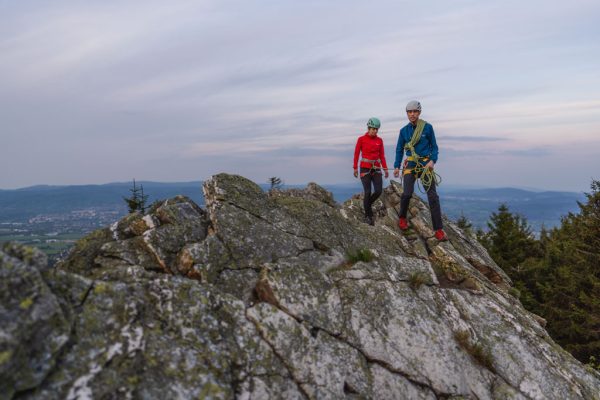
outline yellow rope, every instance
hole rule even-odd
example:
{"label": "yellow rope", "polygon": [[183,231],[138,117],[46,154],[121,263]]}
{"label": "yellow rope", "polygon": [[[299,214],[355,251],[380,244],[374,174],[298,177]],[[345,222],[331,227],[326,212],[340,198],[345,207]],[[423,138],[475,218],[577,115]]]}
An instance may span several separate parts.
{"label": "yellow rope", "polygon": [[[409,157],[408,161],[414,161],[416,165],[414,168],[407,168],[403,167],[402,172],[402,176],[414,172],[417,179],[417,185],[421,193],[426,193],[430,188],[434,181],[437,187],[442,181],[442,177],[433,170],[429,168],[425,168],[420,162],[412,159],[414,157]],[[419,157],[419,161],[428,158],[426,157]]]}
{"label": "yellow rope", "polygon": [[436,173],[433,169],[426,168],[421,164],[421,160],[425,162],[430,159],[427,157],[422,157],[417,154],[414,147],[419,141],[426,123],[426,121],[419,119],[415,128],[415,130],[409,142],[405,144],[405,150],[410,150],[412,156],[407,156],[405,167],[411,161],[415,162],[415,168],[410,168],[402,167],[402,177],[406,174],[412,173],[414,172],[417,179],[417,185],[422,194],[430,190],[431,185],[435,182],[436,186],[440,184],[442,180],[440,175]]}

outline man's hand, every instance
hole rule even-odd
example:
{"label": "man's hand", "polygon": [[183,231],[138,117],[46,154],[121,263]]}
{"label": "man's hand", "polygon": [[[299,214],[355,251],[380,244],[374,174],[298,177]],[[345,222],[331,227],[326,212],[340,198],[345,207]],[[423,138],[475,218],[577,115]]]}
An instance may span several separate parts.
{"label": "man's hand", "polygon": [[387,179],[389,177],[389,173],[387,169],[385,170],[384,171],[384,177]]}
{"label": "man's hand", "polygon": [[393,174],[394,177],[397,178],[399,177],[400,172],[399,168],[395,168]]}
{"label": "man's hand", "polygon": [[431,170],[435,169],[434,168],[434,162],[430,160],[426,165],[425,167]]}
{"label": "man's hand", "polygon": [[355,178],[359,177],[358,176],[358,169],[354,169],[354,173],[353,173]]}

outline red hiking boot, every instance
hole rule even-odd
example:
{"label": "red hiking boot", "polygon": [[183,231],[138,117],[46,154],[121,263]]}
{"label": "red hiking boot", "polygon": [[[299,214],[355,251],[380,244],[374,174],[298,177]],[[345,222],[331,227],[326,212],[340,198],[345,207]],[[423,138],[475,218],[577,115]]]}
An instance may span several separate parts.
{"label": "red hiking boot", "polygon": [[408,223],[406,218],[402,217],[400,217],[398,224],[398,225],[401,230],[407,230],[408,228]]}
{"label": "red hiking boot", "polygon": [[438,241],[443,242],[448,240],[448,238],[446,234],[443,230],[444,229],[439,229],[435,231],[435,237]]}

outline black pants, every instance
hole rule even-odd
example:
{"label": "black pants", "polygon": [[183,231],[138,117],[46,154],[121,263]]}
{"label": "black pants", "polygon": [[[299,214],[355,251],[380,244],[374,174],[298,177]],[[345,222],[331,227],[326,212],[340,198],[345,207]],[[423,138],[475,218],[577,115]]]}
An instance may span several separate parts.
{"label": "black pants", "polygon": [[[373,217],[372,207],[371,206],[382,193],[382,186],[383,184],[381,171],[377,172],[373,170],[366,168],[360,168],[360,173],[365,175],[361,177],[361,181],[363,185],[364,191],[364,199],[363,203],[366,217],[367,216]],[[374,187],[374,192],[371,191],[372,184]]]}
{"label": "black pants", "polygon": [[[435,183],[433,181],[427,193],[427,196],[432,218],[433,229],[436,230],[443,228],[441,213],[441,208],[438,193],[437,195]],[[416,178],[414,174],[408,174],[403,176],[403,193],[401,197],[400,210],[400,217],[406,218],[410,200],[414,191],[414,189]]]}

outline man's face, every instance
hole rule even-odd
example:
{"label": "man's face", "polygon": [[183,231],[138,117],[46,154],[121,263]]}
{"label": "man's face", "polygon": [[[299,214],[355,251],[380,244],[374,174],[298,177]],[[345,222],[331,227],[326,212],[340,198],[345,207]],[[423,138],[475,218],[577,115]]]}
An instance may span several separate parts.
{"label": "man's face", "polygon": [[407,111],[407,115],[410,122],[414,124],[419,118],[421,111],[413,110],[409,110],[411,111]]}
{"label": "man's face", "polygon": [[378,131],[378,128],[374,128],[370,127],[368,129],[368,134],[372,137],[376,136]]}

